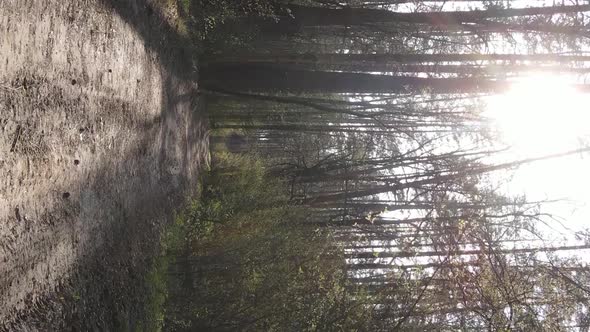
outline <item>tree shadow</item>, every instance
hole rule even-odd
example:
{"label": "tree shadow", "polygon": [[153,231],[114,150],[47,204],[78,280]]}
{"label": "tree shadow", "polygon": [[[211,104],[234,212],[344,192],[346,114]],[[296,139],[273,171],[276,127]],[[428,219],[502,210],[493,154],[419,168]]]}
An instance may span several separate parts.
{"label": "tree shadow", "polygon": [[122,124],[137,132],[137,144],[112,160],[100,160],[88,170],[88,177],[76,183],[60,184],[73,188],[66,195],[47,192],[46,201],[57,203],[39,213],[39,220],[35,220],[36,233],[26,234],[30,243],[21,243],[32,252],[18,257],[11,257],[9,264],[19,267],[18,271],[2,277],[0,291],[8,278],[27,282],[28,272],[34,268],[28,258],[37,257],[39,265],[50,263],[44,261],[58,245],[68,246],[75,256],[75,262],[70,271],[52,272],[69,274],[68,278],[59,281],[56,289],[47,294],[40,294],[28,289],[27,309],[13,315],[10,322],[0,322],[0,331],[27,329],[84,331],[101,330],[141,330],[137,325],[141,309],[142,281],[151,256],[157,253],[159,233],[197,188],[198,176],[205,163],[208,150],[208,127],[203,100],[197,96],[196,83],[198,79],[189,39],[181,35],[144,0],[99,0],[105,7],[121,18],[138,33],[147,49],[156,54],[162,70],[162,102],[159,116],[151,121]]}
{"label": "tree shadow", "polygon": [[[108,160],[91,170],[90,180],[68,185],[75,189],[67,198],[55,197],[58,202],[52,209],[44,211],[38,224],[51,224],[50,227],[38,229],[27,239],[35,245],[24,258],[38,257],[43,261],[47,250],[52,252],[57,244],[75,246],[75,262],[68,277],[59,281],[57,288],[46,294],[32,294],[35,298],[25,310],[14,314],[10,322],[0,323],[0,332],[25,329],[40,330],[86,331],[141,330],[140,320],[144,317],[143,307],[148,300],[144,278],[151,263],[151,258],[158,254],[158,240],[163,227],[173,221],[175,211],[181,210],[188,198],[195,194],[200,172],[207,162],[205,154],[208,149],[208,129],[206,117],[199,110],[203,102],[199,97],[189,98],[170,98],[161,117],[151,122],[134,124],[142,133],[136,145],[115,159],[122,161],[114,164]],[[176,91],[188,88],[177,82],[167,82],[168,89]],[[15,272],[13,279],[21,272]],[[22,262],[25,267],[29,262]]]}
{"label": "tree shadow", "polygon": [[148,49],[156,53],[162,66],[166,68],[168,72],[179,78],[195,81],[197,81],[195,64],[193,63],[194,57],[191,50],[192,40],[188,37],[181,35],[147,0],[130,0],[126,1],[116,0],[99,0],[107,9],[111,10],[128,24],[140,35]]}

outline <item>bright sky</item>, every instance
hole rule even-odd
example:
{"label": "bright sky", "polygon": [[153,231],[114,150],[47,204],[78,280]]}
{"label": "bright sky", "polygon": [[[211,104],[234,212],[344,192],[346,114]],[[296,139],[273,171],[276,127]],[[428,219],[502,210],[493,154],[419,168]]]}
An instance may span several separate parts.
{"label": "bright sky", "polygon": [[[508,157],[512,160],[574,150],[583,146],[583,141],[589,142],[590,134],[590,94],[579,93],[571,84],[572,81],[564,77],[538,74],[530,76],[514,83],[508,93],[490,98],[485,115],[492,119],[505,143],[512,147]],[[513,178],[506,182],[506,190],[513,194],[525,194],[530,201],[549,199],[567,199],[567,201],[550,204],[544,207],[544,212],[552,213],[562,218],[563,225],[573,231],[585,229],[590,229],[590,154],[585,154],[539,162],[524,166],[515,171]],[[560,237],[559,232],[567,232],[555,222],[555,230],[549,234]]]}

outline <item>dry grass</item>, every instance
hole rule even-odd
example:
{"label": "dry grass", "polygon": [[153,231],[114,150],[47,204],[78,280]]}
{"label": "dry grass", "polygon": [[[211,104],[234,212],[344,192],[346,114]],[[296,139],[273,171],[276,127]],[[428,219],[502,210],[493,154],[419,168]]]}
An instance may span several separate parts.
{"label": "dry grass", "polygon": [[184,37],[188,37],[189,33],[188,25],[186,21],[187,19],[183,13],[187,12],[180,7],[184,4],[177,0],[153,0],[152,4],[159,13],[176,31],[180,36]]}

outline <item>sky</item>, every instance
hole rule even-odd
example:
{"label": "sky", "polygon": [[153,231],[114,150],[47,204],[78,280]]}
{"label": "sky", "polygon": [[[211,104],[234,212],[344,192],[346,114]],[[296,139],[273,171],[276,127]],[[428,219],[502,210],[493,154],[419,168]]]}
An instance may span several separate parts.
{"label": "sky", "polygon": [[[500,137],[511,148],[503,158],[514,160],[574,150],[588,145],[590,134],[590,95],[576,91],[572,83],[581,83],[572,77],[536,74],[522,79],[514,83],[507,93],[491,97],[488,101],[484,115],[490,118]],[[563,226],[554,220],[551,226],[555,226],[555,230],[548,230],[548,235],[559,237],[563,234],[590,228],[590,152],[525,165],[512,172],[512,176],[506,179],[503,189],[510,194],[524,194],[530,201],[559,199],[559,202],[544,205],[543,210],[558,217]]]}
{"label": "sky", "polygon": [[[573,84],[590,84],[590,76],[585,75],[574,76],[551,74],[532,73],[528,76],[519,78],[506,93],[488,98],[484,115],[491,121],[499,136],[510,149],[492,162],[506,162],[578,149],[584,146],[590,146],[590,94],[577,92]],[[569,241],[575,231],[590,230],[590,153],[581,154],[524,165],[510,172],[499,172],[495,175],[503,184],[501,188],[507,195],[525,195],[528,201],[559,200],[558,202],[543,204],[542,211],[554,216],[555,220],[548,220],[548,226],[544,230],[548,239]],[[508,43],[502,38],[489,43],[487,52],[498,53],[527,53],[531,51],[521,36],[515,35],[516,45]],[[482,2],[448,1],[440,10],[445,11],[481,8]],[[550,6],[555,4],[550,1],[522,0],[509,2],[511,7]],[[392,9],[402,12],[417,11],[416,4],[411,3],[398,6]],[[575,1],[563,1],[563,5],[574,5]]]}

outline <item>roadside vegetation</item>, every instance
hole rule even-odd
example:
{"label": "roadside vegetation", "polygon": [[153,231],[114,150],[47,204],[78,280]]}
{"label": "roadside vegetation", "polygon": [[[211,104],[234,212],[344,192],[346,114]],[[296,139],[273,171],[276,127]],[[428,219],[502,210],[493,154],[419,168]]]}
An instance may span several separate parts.
{"label": "roadside vegetation", "polygon": [[265,0],[161,0],[160,7],[171,15],[170,19],[178,34],[194,43],[194,53],[199,56],[212,53],[226,52],[233,47],[248,48],[250,43],[255,39],[260,37],[260,32],[256,24],[250,24],[247,19],[256,20],[263,19],[276,20],[275,11],[277,2]]}
{"label": "roadside vegetation", "polygon": [[307,214],[305,210],[290,203],[286,185],[281,180],[269,175],[264,159],[254,154],[233,153],[226,150],[214,152],[212,169],[205,177],[202,196],[191,203],[167,230],[163,238],[163,254],[155,263],[147,281],[153,285],[153,300],[151,306],[151,326],[179,331],[234,330],[242,329],[276,331],[294,330],[305,331],[360,327],[368,316],[359,305],[360,298],[353,302],[342,301],[351,289],[344,275],[342,256],[334,246],[326,230],[306,222]]}
{"label": "roadside vegetation", "polygon": [[[296,269],[299,280],[311,273],[313,266],[308,257],[311,253],[318,259],[327,248],[316,247],[296,248],[303,239],[309,244],[322,243],[314,240],[327,234],[296,226],[296,220],[304,218],[304,212],[289,204],[284,182],[268,175],[264,160],[260,156],[230,153],[222,142],[215,150],[211,169],[204,170],[198,196],[190,199],[186,207],[180,208],[172,223],[163,230],[160,240],[160,255],[154,258],[145,280],[148,301],[144,305],[145,318],[136,326],[138,331],[230,329],[245,323],[253,328],[272,327],[279,328],[289,318],[283,314],[279,323],[273,302],[279,298],[266,298],[267,312],[254,313],[253,300],[261,301],[269,280],[273,280],[273,290],[282,287],[286,290],[284,282],[295,282],[284,278],[292,275],[284,269]],[[243,47],[259,34],[256,30],[236,29],[237,21],[247,16],[270,17],[274,14],[270,2],[262,0],[205,0],[201,1],[181,0],[162,1],[158,4],[163,13],[167,13],[178,34],[192,43],[186,46],[197,58],[209,53],[218,52],[236,46]],[[264,266],[269,262],[276,265],[286,255],[299,258],[301,262],[291,266]],[[224,138],[232,132],[217,131]],[[234,310],[240,310],[241,315],[232,318]],[[223,277],[217,275],[224,270]],[[277,275],[282,272],[283,280]]]}

